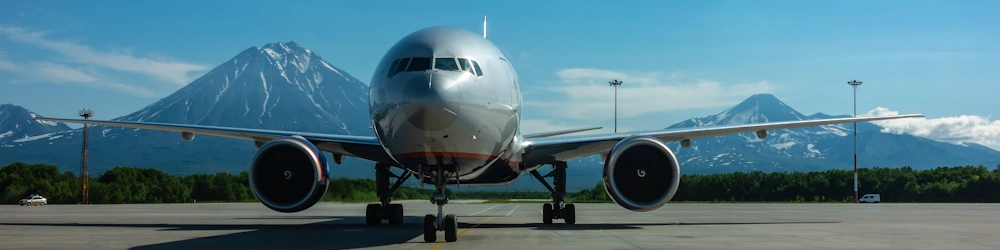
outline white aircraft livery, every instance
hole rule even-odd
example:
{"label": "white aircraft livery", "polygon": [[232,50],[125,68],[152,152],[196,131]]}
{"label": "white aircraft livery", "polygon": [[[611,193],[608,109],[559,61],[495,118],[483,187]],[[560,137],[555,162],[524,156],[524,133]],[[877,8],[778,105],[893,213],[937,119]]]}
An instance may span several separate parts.
{"label": "white aircraft livery", "polygon": [[[552,203],[543,204],[542,221],[547,224],[558,218],[569,224],[575,224],[575,205],[564,203],[567,160],[600,154],[604,160],[603,185],[613,201],[626,209],[641,212],[655,210],[671,200],[678,188],[681,175],[677,157],[664,142],[679,141],[683,147],[690,147],[692,139],[738,133],[755,133],[761,140],[767,136],[767,130],[914,117],[923,117],[918,114],[908,115],[827,119],[647,131],[565,136],[561,135],[597,129],[601,127],[523,135],[520,131],[522,100],[517,74],[505,54],[483,35],[452,27],[429,27],[409,34],[392,46],[380,61],[370,82],[369,113],[375,136],[359,136],[160,123],[42,118],[38,120],[111,126],[179,132],[184,140],[192,140],[195,134],[250,140],[258,147],[249,167],[249,182],[253,193],[264,206],[279,212],[298,212],[314,206],[326,192],[330,173],[324,151],[332,154],[334,163],[341,164],[347,156],[375,162],[377,193],[381,203],[367,206],[366,218],[367,224],[378,224],[385,220],[390,224],[401,224],[404,218],[402,205],[391,203],[390,196],[407,178],[416,177],[423,184],[435,185],[437,192],[429,199],[438,206],[437,214],[426,214],[424,221],[424,241],[435,242],[441,230],[447,243],[457,241],[457,220],[454,214],[444,215],[443,208],[449,199],[444,191],[447,185],[500,185],[509,183],[528,172],[552,192]],[[552,171],[544,176],[537,171],[547,164]],[[391,172],[390,168],[403,169],[401,176]],[[553,177],[551,186],[544,177]]]}

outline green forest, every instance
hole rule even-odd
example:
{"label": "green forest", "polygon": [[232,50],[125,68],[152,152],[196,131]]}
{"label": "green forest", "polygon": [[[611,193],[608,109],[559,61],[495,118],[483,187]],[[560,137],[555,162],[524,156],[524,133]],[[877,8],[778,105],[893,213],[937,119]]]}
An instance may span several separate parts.
{"label": "green forest", "polygon": [[[672,201],[709,202],[853,202],[853,172],[849,170],[828,170],[828,171],[784,173],[743,172],[701,175],[682,175],[679,190]],[[116,167],[95,177],[91,176],[88,182],[90,202],[95,204],[224,202],[256,202],[249,187],[247,171],[237,174],[224,173],[177,176],[169,175],[160,170],[150,168]],[[859,168],[859,194],[880,193],[882,202],[1000,202],[1000,166],[992,170],[982,166],[958,166],[916,171],[908,167],[896,168]],[[81,179],[72,172],[60,172],[56,165],[13,163],[0,168],[0,204],[17,204],[18,200],[32,194],[39,194],[47,198],[50,204],[78,204],[81,196]],[[324,201],[361,202],[377,201],[374,179],[331,179]],[[479,191],[449,191],[453,199],[481,199],[496,200],[519,199],[547,199],[551,195],[546,191],[495,192]],[[567,193],[569,202],[610,202],[602,183],[597,183],[594,188]],[[424,188],[401,186],[393,195],[394,199],[428,199],[433,191],[430,187]]]}

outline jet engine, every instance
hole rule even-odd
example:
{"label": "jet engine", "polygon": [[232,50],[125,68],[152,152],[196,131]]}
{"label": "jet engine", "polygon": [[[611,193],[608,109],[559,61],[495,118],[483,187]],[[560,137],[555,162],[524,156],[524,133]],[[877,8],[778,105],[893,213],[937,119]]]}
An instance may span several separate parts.
{"label": "jet engine", "polygon": [[252,191],[259,201],[272,210],[283,212],[296,212],[304,210],[316,204],[327,190],[329,175],[327,162],[321,151],[313,144],[304,138],[297,136],[275,138],[261,146],[251,163],[249,171],[249,183]]}
{"label": "jet engine", "polygon": [[633,136],[620,141],[613,147],[605,160],[603,178],[605,189],[614,202],[627,209],[642,212],[655,210],[671,200],[678,188],[680,180],[680,173],[678,161],[670,149],[661,141],[655,138],[647,136]]}

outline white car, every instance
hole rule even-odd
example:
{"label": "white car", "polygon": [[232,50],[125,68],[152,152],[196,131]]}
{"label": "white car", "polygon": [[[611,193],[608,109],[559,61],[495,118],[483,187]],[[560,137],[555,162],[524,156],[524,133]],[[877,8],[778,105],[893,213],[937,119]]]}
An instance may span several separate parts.
{"label": "white car", "polygon": [[880,201],[880,195],[878,194],[866,194],[857,201],[860,203],[879,203]]}
{"label": "white car", "polygon": [[19,204],[22,206],[29,205],[46,205],[47,203],[47,199],[39,195],[35,194],[31,195],[30,194],[27,198],[19,200]]}

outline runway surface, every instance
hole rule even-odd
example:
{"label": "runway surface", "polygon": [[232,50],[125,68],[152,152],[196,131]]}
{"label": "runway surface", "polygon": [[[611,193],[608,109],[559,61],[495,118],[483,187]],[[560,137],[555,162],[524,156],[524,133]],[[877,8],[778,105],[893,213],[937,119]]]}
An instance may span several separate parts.
{"label": "runway surface", "polygon": [[761,249],[1000,249],[1000,237],[996,237],[1000,224],[1000,205],[990,204],[669,204],[653,212],[640,213],[628,211],[614,204],[577,204],[577,225],[567,225],[558,220],[550,225],[541,224],[540,204],[448,204],[445,211],[459,215],[459,242],[443,243],[443,233],[438,233],[439,243],[422,243],[422,216],[437,211],[434,205],[422,201],[405,203],[405,225],[364,225],[364,204],[321,203],[304,212],[289,214],[274,212],[259,204],[81,205],[49,205],[40,207],[0,206],[0,249],[336,249],[359,248],[395,249]]}

